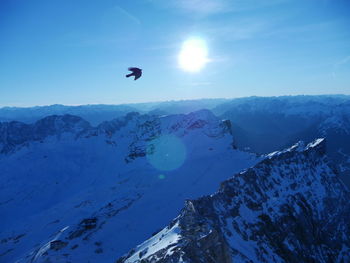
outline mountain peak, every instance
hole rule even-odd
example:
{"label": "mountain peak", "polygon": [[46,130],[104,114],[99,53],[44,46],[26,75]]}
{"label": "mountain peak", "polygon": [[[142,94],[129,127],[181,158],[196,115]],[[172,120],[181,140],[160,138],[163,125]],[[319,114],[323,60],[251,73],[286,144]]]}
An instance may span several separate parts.
{"label": "mountain peak", "polygon": [[326,151],[326,142],[325,138],[319,138],[307,144],[303,141],[298,142],[292,146],[284,150],[280,151],[276,151],[272,153],[266,155],[266,157],[270,159],[275,157],[292,153],[300,153],[304,152],[305,153],[310,152],[314,152],[319,154],[320,155],[324,155]]}
{"label": "mountain peak", "polygon": [[75,128],[75,127],[88,128],[90,127],[90,124],[82,118],[78,116],[67,114],[63,115],[51,115],[39,120],[34,123],[34,127],[37,128],[43,128],[43,126],[56,130],[60,130],[62,129],[67,130]]}

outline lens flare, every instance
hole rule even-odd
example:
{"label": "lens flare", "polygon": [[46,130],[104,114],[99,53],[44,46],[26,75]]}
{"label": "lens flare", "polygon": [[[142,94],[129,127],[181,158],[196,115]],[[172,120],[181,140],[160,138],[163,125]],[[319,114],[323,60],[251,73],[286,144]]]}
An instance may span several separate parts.
{"label": "lens flare", "polygon": [[179,138],[175,136],[171,135],[164,135],[150,142],[148,146],[147,154],[147,158],[150,164],[157,169],[163,171],[168,171],[176,169],[180,167],[184,163],[186,156],[186,150],[185,146]]}
{"label": "lens flare", "polygon": [[190,72],[197,72],[201,70],[207,63],[209,61],[208,56],[208,51],[206,43],[203,39],[197,38],[191,38],[184,42],[178,57],[179,66],[183,69]]}

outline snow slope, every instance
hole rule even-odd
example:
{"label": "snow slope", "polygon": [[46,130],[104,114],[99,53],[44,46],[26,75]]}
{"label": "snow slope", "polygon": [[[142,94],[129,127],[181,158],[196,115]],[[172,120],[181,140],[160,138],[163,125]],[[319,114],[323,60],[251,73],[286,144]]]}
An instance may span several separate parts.
{"label": "snow slope", "polygon": [[220,183],[234,173],[253,165],[258,161],[257,156],[234,149],[230,126],[229,122],[220,120],[207,110],[203,110],[185,115],[172,115],[160,117],[130,113],[123,117],[93,127],[81,118],[69,115],[47,117],[33,124],[26,124],[15,122],[0,124],[0,211],[1,215],[0,248],[0,262],[112,262],[165,225],[179,212],[185,199],[196,198],[214,191]]}

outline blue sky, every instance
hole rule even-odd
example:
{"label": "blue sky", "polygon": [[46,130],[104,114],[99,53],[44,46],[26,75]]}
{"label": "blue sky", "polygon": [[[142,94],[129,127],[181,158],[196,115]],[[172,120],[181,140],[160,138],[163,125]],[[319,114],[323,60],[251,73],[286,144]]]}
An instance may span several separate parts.
{"label": "blue sky", "polygon": [[[102,103],[107,104],[203,98],[288,95],[303,94],[350,94],[350,2],[346,0],[169,0],[98,1],[88,0],[1,0],[0,7],[0,106],[21,106],[44,105],[59,103],[69,105]],[[207,44],[209,62],[198,72],[188,72],[178,66],[178,56],[183,42],[194,37],[202,39]],[[143,77],[136,81],[125,78],[128,66],[140,66],[143,70]]]}

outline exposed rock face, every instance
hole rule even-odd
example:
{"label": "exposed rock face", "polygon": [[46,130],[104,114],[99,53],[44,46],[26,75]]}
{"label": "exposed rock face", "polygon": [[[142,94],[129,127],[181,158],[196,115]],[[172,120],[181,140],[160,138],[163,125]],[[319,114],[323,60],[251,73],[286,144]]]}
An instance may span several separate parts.
{"label": "exposed rock face", "polygon": [[336,171],[325,156],[325,143],[324,139],[319,139],[305,146],[302,142],[284,151],[271,154],[264,160],[252,168],[235,175],[230,179],[222,183],[220,190],[213,195],[194,200],[188,200],[180,214],[169,226],[117,261],[119,263],[144,262],[162,262],[166,263],[181,262],[193,263],[240,262],[350,262],[350,195],[348,190],[339,179]]}
{"label": "exposed rock face", "polygon": [[86,218],[82,220],[76,228],[76,230],[71,232],[69,236],[68,237],[69,239],[73,239],[79,237],[90,230],[96,228],[97,224],[97,218]]}
{"label": "exposed rock face", "polygon": [[66,242],[64,242],[60,240],[53,240],[55,241],[51,241],[50,244],[50,249],[55,250],[59,250],[65,247],[65,245],[66,247],[68,243]]}

